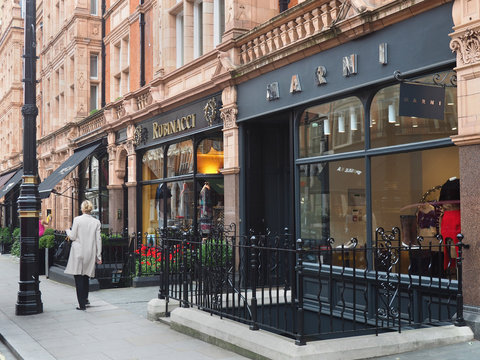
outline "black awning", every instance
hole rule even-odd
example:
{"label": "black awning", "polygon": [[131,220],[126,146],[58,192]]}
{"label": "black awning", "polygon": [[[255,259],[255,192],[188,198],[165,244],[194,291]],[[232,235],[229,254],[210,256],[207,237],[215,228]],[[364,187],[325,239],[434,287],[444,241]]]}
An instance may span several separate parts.
{"label": "black awning", "polygon": [[15,171],[12,171],[0,176],[0,189],[2,189],[5,184],[9,181],[16,172],[18,170],[13,170]]}
{"label": "black awning", "polygon": [[72,171],[86,158],[98,148],[102,143],[96,143],[96,144],[83,148],[77,151],[69,158],[49,176],[40,184],[38,189],[41,199],[48,198],[54,187],[65,177]]}
{"label": "black awning", "polygon": [[0,198],[4,197],[7,193],[11,190],[22,180],[23,172],[23,168],[19,168],[16,172],[5,184],[1,189],[0,192]]}

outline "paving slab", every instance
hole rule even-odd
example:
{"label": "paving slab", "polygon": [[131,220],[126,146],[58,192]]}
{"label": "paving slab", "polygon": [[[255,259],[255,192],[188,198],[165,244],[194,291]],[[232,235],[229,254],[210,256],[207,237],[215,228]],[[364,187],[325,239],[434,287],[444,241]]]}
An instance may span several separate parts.
{"label": "paving slab", "polygon": [[[168,325],[147,320],[147,302],[158,296],[158,287],[102,290],[90,293],[91,306],[85,311],[76,310],[76,296],[74,287],[56,282],[41,275],[40,289],[43,306],[43,313],[29,316],[15,316],[15,304],[17,299],[19,272],[19,265],[17,260],[8,255],[0,255],[0,273],[2,277],[0,284],[0,333],[6,343],[18,353],[13,357],[28,360],[48,360],[57,359],[66,360],[87,359],[98,360],[176,359],[234,360],[245,359],[244,357],[172,330]],[[0,347],[0,360],[5,351]]]}

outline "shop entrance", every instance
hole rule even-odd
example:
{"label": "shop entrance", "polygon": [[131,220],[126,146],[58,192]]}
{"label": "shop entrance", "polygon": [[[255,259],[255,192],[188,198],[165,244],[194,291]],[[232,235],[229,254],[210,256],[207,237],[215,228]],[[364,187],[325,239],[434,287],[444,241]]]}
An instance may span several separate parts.
{"label": "shop entrance", "polygon": [[269,230],[274,234],[282,234],[286,226],[293,232],[293,183],[291,173],[291,156],[289,114],[284,114],[246,124],[245,131],[245,207],[246,231],[252,230],[256,234],[262,234]]}

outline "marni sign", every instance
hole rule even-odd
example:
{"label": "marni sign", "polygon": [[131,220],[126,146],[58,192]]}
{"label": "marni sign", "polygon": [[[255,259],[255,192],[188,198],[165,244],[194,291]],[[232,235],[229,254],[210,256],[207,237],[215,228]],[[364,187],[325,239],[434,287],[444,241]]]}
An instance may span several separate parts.
{"label": "marni sign", "polygon": [[425,118],[444,120],[444,115],[445,87],[441,86],[419,84],[403,82],[400,85],[399,115],[403,116]]}

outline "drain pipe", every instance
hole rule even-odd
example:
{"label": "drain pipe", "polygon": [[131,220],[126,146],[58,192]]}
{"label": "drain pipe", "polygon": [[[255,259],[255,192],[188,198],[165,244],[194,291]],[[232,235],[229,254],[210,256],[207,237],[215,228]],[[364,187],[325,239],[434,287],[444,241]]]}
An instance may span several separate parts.
{"label": "drain pipe", "polygon": [[[139,19],[140,41],[140,87],[143,87],[145,84],[145,15],[142,11],[144,9],[140,9]],[[144,0],[140,0],[140,6],[144,5]]]}
{"label": "drain pipe", "polygon": [[101,8],[102,14],[101,26],[102,38],[101,52],[102,62],[102,66],[101,89],[101,108],[104,108],[106,104],[105,89],[106,85],[105,84],[106,80],[105,78],[106,68],[106,64],[105,37],[105,20],[106,4],[106,0],[102,0],[102,10]]}

